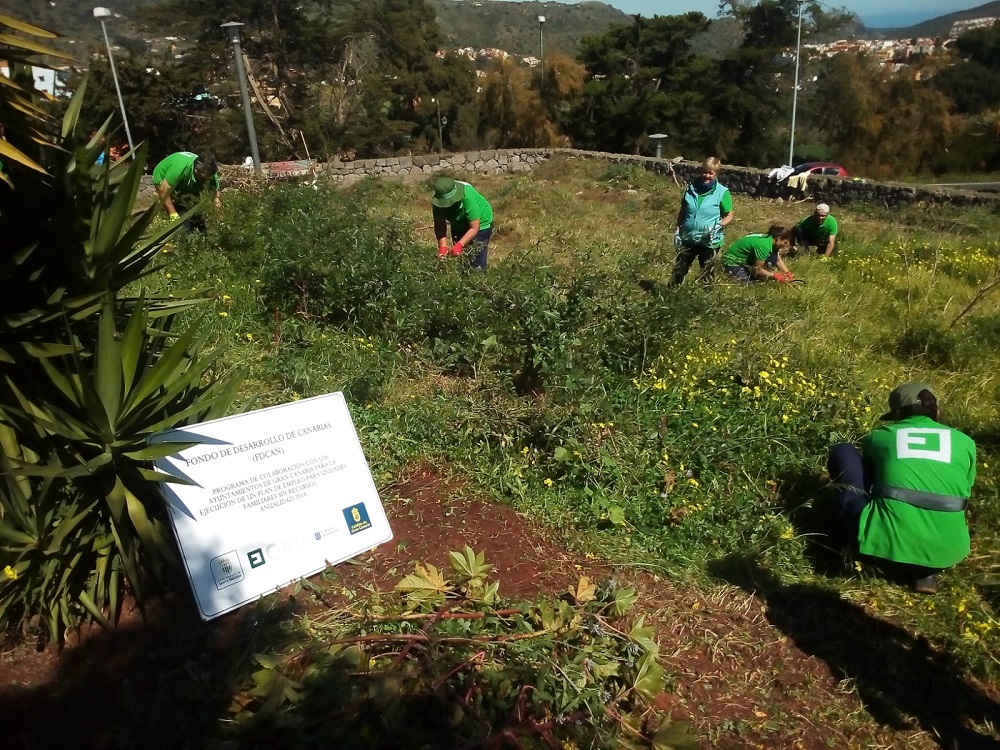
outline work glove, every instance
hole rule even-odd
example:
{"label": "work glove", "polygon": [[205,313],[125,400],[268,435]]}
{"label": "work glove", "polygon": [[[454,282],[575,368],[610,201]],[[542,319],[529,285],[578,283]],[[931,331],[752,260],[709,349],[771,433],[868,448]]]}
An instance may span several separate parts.
{"label": "work glove", "polygon": [[460,241],[456,241],[452,247],[451,252],[453,256],[460,256],[464,250],[464,246]]}
{"label": "work glove", "polygon": [[176,212],[171,212],[169,215],[170,220],[175,221],[179,219],[179,214]]}
{"label": "work glove", "polygon": [[792,274],[788,274],[781,272],[776,272],[772,275],[775,282],[782,283],[787,283],[793,280]]}
{"label": "work glove", "polygon": [[675,232],[673,238],[675,248],[680,249],[683,247],[683,241],[680,232],[679,227]]}
{"label": "work glove", "polygon": [[441,244],[438,248],[437,258],[442,258],[446,257],[449,251],[449,247],[445,244]]}
{"label": "work glove", "polygon": [[706,243],[709,246],[713,247],[722,242],[723,236],[723,227],[719,224],[715,224],[709,232],[707,236]]}

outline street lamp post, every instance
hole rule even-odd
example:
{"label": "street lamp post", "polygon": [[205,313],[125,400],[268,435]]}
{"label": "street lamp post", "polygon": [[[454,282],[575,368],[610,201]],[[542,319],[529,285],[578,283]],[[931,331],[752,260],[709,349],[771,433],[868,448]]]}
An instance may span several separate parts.
{"label": "street lamp post", "polygon": [[108,8],[102,7],[95,7],[93,10],[94,17],[100,20],[108,54],[108,59],[116,90],[124,125],[127,140],[129,147],[129,156],[134,158],[134,148],[124,103],[118,80],[109,39],[106,28],[105,19],[112,16],[112,12]]}
{"label": "street lamp post", "polygon": [[793,166],[797,103],[797,96],[799,84],[799,74],[803,9],[804,0],[800,0],[798,11],[798,25],[797,40],[795,60],[795,68],[793,84],[793,97],[791,121],[789,154],[788,165],[789,167]]}
{"label": "street lamp post", "polygon": [[544,66],[544,46],[543,29],[545,21],[546,20],[544,15],[538,15],[537,18],[539,25],[539,51],[540,65],[542,72],[543,80],[545,75]]}
{"label": "street lamp post", "polygon": [[220,25],[226,31],[233,48],[243,107],[253,163],[255,171],[260,174],[262,170],[247,86],[247,78],[243,63],[240,42],[240,28],[245,24],[233,21]]}
{"label": "street lamp post", "polygon": [[436,97],[431,99],[436,105],[438,133],[438,149],[439,153],[443,153],[443,123],[440,108],[440,99]]}
{"label": "street lamp post", "polygon": [[655,144],[656,158],[661,158],[663,141],[669,136],[663,133],[658,133],[648,136]]}

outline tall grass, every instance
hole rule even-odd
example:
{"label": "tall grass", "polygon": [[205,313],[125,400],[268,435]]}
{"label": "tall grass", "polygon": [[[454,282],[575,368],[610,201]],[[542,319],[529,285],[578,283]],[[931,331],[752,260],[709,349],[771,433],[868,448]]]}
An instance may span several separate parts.
{"label": "tall grass", "polygon": [[[581,161],[551,162],[531,176],[477,178],[476,185],[494,204],[497,220],[489,271],[473,275],[459,260],[436,261],[425,184],[365,183],[346,191],[322,184],[273,188],[259,195],[233,195],[205,232],[180,239],[157,282],[165,288],[204,286],[216,298],[215,339],[230,348],[229,360],[252,365],[248,387],[265,404],[336,390],[347,392],[375,475],[385,483],[412,460],[431,460],[464,475],[480,492],[512,505],[555,530],[572,546],[710,588],[709,563],[732,553],[752,552],[777,578],[826,586],[952,651],[963,665],[981,676],[996,677],[1000,627],[997,488],[1000,315],[997,295],[976,296],[997,274],[999,217],[988,210],[833,208],[842,230],[834,258],[796,257],[789,264],[806,285],[698,285],[693,278],[676,290],[666,288],[673,257],[671,237],[681,189],[670,180]],[[925,378],[938,386],[947,422],[975,436],[980,448],[979,476],[972,501],[973,556],[945,576],[941,594],[923,602],[887,580],[847,564],[832,573],[816,566],[810,512],[823,491],[825,452],[834,441],[857,439],[875,425],[892,385],[909,378]],[[790,224],[811,212],[811,206],[737,198],[729,240],[776,223]]]}

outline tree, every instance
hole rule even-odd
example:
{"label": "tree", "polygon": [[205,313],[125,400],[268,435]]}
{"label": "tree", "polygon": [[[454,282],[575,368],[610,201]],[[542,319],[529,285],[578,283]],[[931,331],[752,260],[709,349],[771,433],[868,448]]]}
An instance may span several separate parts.
{"label": "tree", "polygon": [[831,59],[817,84],[816,99],[824,104],[815,120],[846,164],[863,164],[871,176],[886,176],[903,171],[914,174],[931,170],[958,130],[958,122],[949,113],[951,102],[934,87],[910,73],[890,74],[868,56],[845,53]]}
{"label": "tree", "polygon": [[718,134],[715,150],[719,156],[736,163],[763,166],[784,161],[782,154],[786,135],[776,124],[786,122],[786,114],[789,109],[792,78],[789,58],[783,55],[797,43],[798,0],[763,0],[754,5],[732,3],[734,13],[744,30],[743,43],[738,50],[721,61],[718,83],[712,97],[712,115]]}
{"label": "tree", "polygon": [[584,38],[580,58],[586,69],[589,79],[568,123],[568,129],[577,146],[601,150],[637,152],[650,132],[661,130],[671,136],[671,142],[682,148],[701,146],[705,138],[706,76],[714,76],[714,63],[698,56],[692,49],[690,40],[708,28],[708,21],[701,13],[690,13],[680,16],[633,17],[632,26],[616,26],[602,36]]}

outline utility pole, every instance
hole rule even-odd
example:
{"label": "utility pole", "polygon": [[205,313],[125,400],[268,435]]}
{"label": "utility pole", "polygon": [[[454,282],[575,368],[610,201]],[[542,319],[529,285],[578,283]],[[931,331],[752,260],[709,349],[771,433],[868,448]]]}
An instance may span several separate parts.
{"label": "utility pole", "polygon": [[247,84],[247,78],[243,63],[240,41],[240,29],[244,24],[240,22],[229,22],[221,25],[227,32],[234,51],[237,72],[246,124],[254,168],[258,174],[262,174],[262,169],[249,98]]}
{"label": "utility pole", "polygon": [[799,85],[799,74],[801,45],[802,23],[804,0],[800,0],[798,11],[798,28],[795,61],[795,69],[793,85],[793,97],[788,165],[789,167],[793,167],[795,133],[796,123],[797,97]]}

